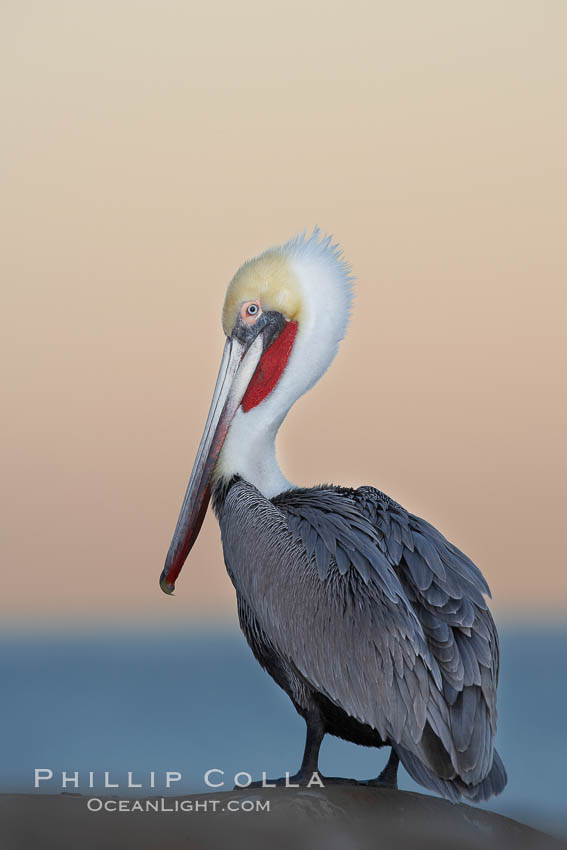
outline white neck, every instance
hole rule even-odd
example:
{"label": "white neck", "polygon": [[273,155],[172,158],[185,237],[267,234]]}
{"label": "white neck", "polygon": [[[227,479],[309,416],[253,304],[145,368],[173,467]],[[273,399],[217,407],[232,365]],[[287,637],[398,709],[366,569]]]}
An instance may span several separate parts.
{"label": "white neck", "polygon": [[267,498],[271,498],[294,486],[285,477],[281,471],[276,459],[275,438],[282,419],[277,424],[267,422],[262,404],[246,413],[240,408],[236,414],[227,436],[215,470],[215,478],[220,477],[228,479],[237,474],[252,484]]}
{"label": "white neck", "polygon": [[264,496],[271,498],[293,486],[283,475],[276,461],[275,438],[280,426],[294,402],[317,382],[333,360],[347,325],[351,300],[351,279],[348,267],[341,258],[338,246],[332,245],[330,239],[319,240],[319,231],[315,230],[311,238],[299,237],[281,246],[288,258],[291,272],[298,281],[301,289],[303,307],[293,348],[285,370],[273,391],[256,407],[245,413],[240,407],[231,425],[215,468],[214,477],[229,479],[235,475],[239,475],[257,487]]}

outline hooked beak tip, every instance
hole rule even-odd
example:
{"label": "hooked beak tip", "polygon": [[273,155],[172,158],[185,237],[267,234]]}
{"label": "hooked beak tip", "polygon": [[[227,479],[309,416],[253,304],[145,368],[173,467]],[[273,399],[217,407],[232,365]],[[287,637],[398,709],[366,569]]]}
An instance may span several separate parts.
{"label": "hooked beak tip", "polygon": [[161,590],[167,595],[173,595],[175,588],[175,584],[168,581],[167,576],[165,570],[163,570],[160,577],[160,582],[159,580]]}

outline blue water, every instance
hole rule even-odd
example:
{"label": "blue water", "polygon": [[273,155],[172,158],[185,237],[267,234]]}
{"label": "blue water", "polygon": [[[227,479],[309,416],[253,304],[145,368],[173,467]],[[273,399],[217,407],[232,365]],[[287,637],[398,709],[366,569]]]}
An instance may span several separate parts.
{"label": "blue water", "polygon": [[[2,685],[0,712],[2,734],[0,791],[33,792],[34,767],[54,770],[54,782],[41,784],[41,792],[60,792],[62,771],[80,771],[80,792],[88,794],[88,771],[94,771],[94,787],[101,790],[104,771],[110,771],[110,781],[123,783],[122,788],[105,793],[149,793],[149,771],[156,771],[156,789],[163,791],[165,771],[180,771],[184,780],[173,785],[170,794],[205,790],[204,773],[211,768],[225,771],[226,790],[232,787],[234,774],[245,770],[258,779],[265,770],[270,777],[296,770],[302,755],[304,725],[285,696],[255,662],[239,632],[201,632],[173,635],[117,634],[113,636],[0,637],[0,673]],[[508,771],[510,783],[504,794],[486,807],[555,832],[567,831],[567,733],[567,630],[505,630],[501,637],[502,655],[498,746]],[[323,773],[361,778],[377,775],[387,754],[328,738],[324,741],[320,766]],[[124,787],[128,770],[133,771],[133,782],[144,782],[144,791],[127,791]],[[401,771],[401,788],[421,790]]]}

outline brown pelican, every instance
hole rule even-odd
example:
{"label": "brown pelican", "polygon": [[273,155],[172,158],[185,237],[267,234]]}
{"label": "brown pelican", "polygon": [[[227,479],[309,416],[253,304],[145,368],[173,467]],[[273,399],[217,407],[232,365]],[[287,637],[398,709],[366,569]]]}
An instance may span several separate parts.
{"label": "brown pelican", "polygon": [[366,746],[391,747],[389,761],[374,783],[396,787],[399,760],[416,782],[450,799],[483,800],[502,791],[507,781],[504,766],[494,747],[499,656],[497,632],[484,598],[490,591],[479,569],[437,530],[373,487],[348,488],[331,485],[302,488],[287,482],[276,461],[275,436],[290,407],[327,371],[346,329],[351,304],[352,276],[339,248],[316,229],[310,237],[299,236],[250,260],[239,269],[227,289],[222,321],[227,340],[209,414],[160,582],[162,590],[169,594],[198,535],[210,497],[220,524],[225,563],[236,592],[240,625],[255,657],[288,696],[308,726],[302,767],[289,781],[306,784],[317,770],[320,745],[326,733]]}

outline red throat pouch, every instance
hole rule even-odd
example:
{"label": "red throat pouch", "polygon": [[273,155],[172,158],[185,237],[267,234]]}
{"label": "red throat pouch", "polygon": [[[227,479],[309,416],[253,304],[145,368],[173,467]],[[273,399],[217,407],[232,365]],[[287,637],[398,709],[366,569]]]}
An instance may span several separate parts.
{"label": "red throat pouch", "polygon": [[249,384],[241,404],[243,410],[247,412],[256,406],[266,398],[275,387],[285,368],[292,350],[298,326],[297,322],[289,320],[281,333],[268,348],[264,353]]}

